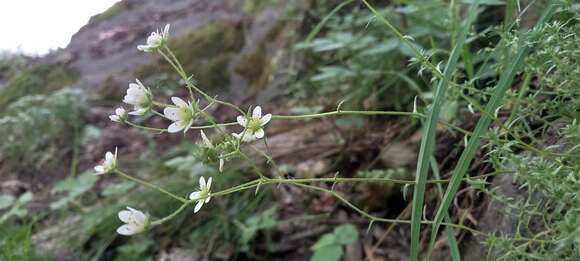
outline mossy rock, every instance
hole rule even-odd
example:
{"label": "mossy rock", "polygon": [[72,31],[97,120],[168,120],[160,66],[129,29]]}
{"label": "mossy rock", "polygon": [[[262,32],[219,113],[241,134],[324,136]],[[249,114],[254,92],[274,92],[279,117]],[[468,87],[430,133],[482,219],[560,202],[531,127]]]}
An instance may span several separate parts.
{"label": "mossy rock", "polygon": [[[170,40],[169,46],[181,63],[187,73],[193,74],[194,78],[197,82],[200,88],[206,89],[221,88],[229,86],[230,80],[230,76],[228,70],[228,64],[235,53],[240,50],[244,43],[244,35],[239,25],[224,21],[215,21],[194,30],[182,36]],[[176,74],[168,63],[161,58],[157,58],[154,62],[140,67],[134,74],[139,78],[146,78],[159,73],[165,73]]]}
{"label": "mossy rock", "polygon": [[268,7],[278,2],[277,0],[246,0],[242,8],[244,12],[251,15],[255,15],[261,12],[267,8]]}
{"label": "mossy rock", "polygon": [[260,89],[265,87],[268,83],[272,72],[272,65],[269,57],[265,52],[263,48],[258,48],[253,52],[249,53],[245,53],[241,56],[240,63],[234,68],[235,72],[242,76],[247,80],[253,91],[256,91]]}
{"label": "mossy rock", "polygon": [[60,89],[77,81],[79,77],[79,73],[75,70],[64,64],[41,64],[22,72],[9,81],[4,88],[0,89],[0,112],[11,103],[17,100],[21,97],[33,94],[46,94]]}

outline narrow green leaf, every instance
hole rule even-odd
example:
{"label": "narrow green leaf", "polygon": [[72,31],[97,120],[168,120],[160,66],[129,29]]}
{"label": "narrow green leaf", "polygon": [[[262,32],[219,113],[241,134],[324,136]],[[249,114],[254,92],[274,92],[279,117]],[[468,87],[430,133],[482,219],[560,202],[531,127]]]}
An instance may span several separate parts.
{"label": "narrow green leaf", "polygon": [[416,183],[413,195],[411,230],[411,249],[410,258],[415,261],[418,260],[421,223],[425,191],[430,159],[434,149],[435,143],[436,129],[441,109],[445,99],[448,83],[446,79],[450,79],[457,65],[457,61],[462,51],[470,28],[476,16],[479,1],[476,0],[469,10],[468,17],[464,23],[457,37],[456,44],[453,48],[444,70],[444,75],[445,79],[440,80],[437,86],[432,108],[429,112],[426,122],[428,124],[424,127],[416,172]]}
{"label": "narrow green leaf", "polygon": [[317,24],[313,30],[309,33],[304,42],[306,43],[310,43],[316,36],[329,19],[333,16],[341,9],[354,1],[355,0],[349,0],[340,4],[333,9],[329,14],[324,17],[322,21]]}
{"label": "narrow green leaf", "polygon": [[440,206],[437,211],[432,227],[430,246],[434,245],[434,242],[441,223],[450,205],[475,154],[481,138],[487,130],[492,120],[492,116],[497,108],[501,105],[502,100],[516,73],[522,64],[530,48],[527,42],[528,38],[550,18],[556,9],[556,5],[553,0],[545,10],[542,16],[537,23],[535,29],[530,32],[523,34],[519,41],[519,49],[516,55],[510,64],[503,72],[491,98],[485,108],[485,111],[477,124],[472,136],[470,138],[467,146],[463,152],[454,171]]}
{"label": "narrow green leaf", "polygon": [[[460,254],[458,244],[455,238],[455,232],[452,226],[447,226],[446,228],[448,244],[451,253],[451,257],[453,261],[461,261]],[[441,178],[438,165],[436,159],[433,157],[431,157],[431,166],[435,179],[441,180]],[[443,196],[443,189],[441,184],[437,182],[437,189],[439,194],[442,199]],[[444,213],[444,218],[447,223],[452,223],[448,213]],[[427,261],[429,258],[434,245],[429,245],[427,256]]]}

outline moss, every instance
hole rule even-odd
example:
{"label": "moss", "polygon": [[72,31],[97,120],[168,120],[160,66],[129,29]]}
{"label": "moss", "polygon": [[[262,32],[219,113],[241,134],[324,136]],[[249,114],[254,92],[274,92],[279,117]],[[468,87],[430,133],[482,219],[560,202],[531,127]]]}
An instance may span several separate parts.
{"label": "moss", "polygon": [[79,76],[77,71],[64,64],[46,64],[42,65],[38,65],[22,72],[9,81],[4,88],[0,90],[0,112],[11,103],[24,96],[34,94],[46,94],[60,89],[77,81]]}
{"label": "moss", "polygon": [[234,71],[246,79],[253,91],[259,91],[267,86],[275,70],[275,65],[273,62],[273,57],[269,54],[267,45],[274,45],[278,49],[286,48],[287,40],[285,37],[285,30],[287,23],[282,19],[280,19],[271,27],[265,36],[254,50],[242,54],[239,63],[235,66]]}
{"label": "moss", "polygon": [[246,0],[244,3],[243,7],[243,11],[248,14],[253,15],[257,14],[261,12],[269,6],[276,3],[278,1],[276,0]]}
{"label": "moss", "polygon": [[272,66],[268,56],[264,52],[264,48],[257,48],[254,52],[250,53],[246,53],[241,56],[240,63],[234,68],[235,72],[241,75],[246,79],[253,90],[256,91],[267,85],[272,71]]}
{"label": "moss", "polygon": [[90,23],[94,23],[103,21],[111,19],[111,18],[116,16],[119,14],[128,7],[126,3],[123,1],[116,3],[105,11],[92,17],[90,20]]}
{"label": "moss", "polygon": [[[170,40],[169,45],[182,64],[186,72],[193,74],[198,83],[201,88],[209,88],[224,87],[229,85],[229,74],[227,66],[233,55],[243,46],[244,40],[243,33],[240,27],[224,21],[216,21],[194,30],[182,36]],[[173,70],[163,59],[159,58],[152,63],[140,67],[135,73],[137,77],[143,78],[163,72],[174,74]]]}

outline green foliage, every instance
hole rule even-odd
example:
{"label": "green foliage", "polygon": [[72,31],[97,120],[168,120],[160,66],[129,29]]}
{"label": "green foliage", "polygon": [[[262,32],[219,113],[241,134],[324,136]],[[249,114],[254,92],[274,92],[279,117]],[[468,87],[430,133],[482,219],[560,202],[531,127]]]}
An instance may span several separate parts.
{"label": "green foliage", "polygon": [[45,95],[40,94],[21,97],[10,105],[0,116],[0,134],[6,142],[0,143],[0,154],[9,166],[16,169],[26,167],[27,171],[39,169],[49,163],[58,162],[59,157],[69,152],[74,144],[69,141],[79,123],[79,115],[83,105],[81,92],[70,89],[64,89]]}
{"label": "green foliage", "polygon": [[58,183],[53,187],[52,192],[53,194],[64,193],[66,195],[59,200],[51,203],[50,208],[53,209],[58,209],[62,208],[66,206],[70,203],[75,201],[75,199],[83,194],[89,190],[93,187],[97,180],[97,176],[90,172],[88,172],[76,177],[70,177]]}
{"label": "green foliage", "polygon": [[16,217],[20,218],[24,217],[29,213],[25,206],[28,202],[32,200],[33,196],[31,192],[26,192],[18,197],[17,199],[11,195],[0,195],[0,210],[7,209],[7,211],[0,216],[0,225],[7,221],[12,217]]}
{"label": "green foliage", "polygon": [[[327,30],[315,38],[296,45],[296,49],[306,51],[312,55],[312,66],[305,69],[303,77],[309,81],[298,85],[299,89],[294,90],[295,97],[299,99],[313,94],[330,96],[336,100],[346,100],[348,105],[360,107],[362,101],[374,103],[376,107],[383,105],[399,109],[410,103],[415,95],[420,94],[427,89],[422,76],[416,74],[413,70],[408,68],[404,60],[414,56],[411,50],[391,32],[387,31],[378,23],[370,22],[374,19],[369,9],[356,7],[344,12],[339,12],[333,16],[327,17],[323,28]],[[440,45],[436,48],[446,48],[448,40],[444,27],[439,26],[445,24],[445,6],[435,1],[407,1],[406,8],[386,7],[380,13],[389,13],[394,12],[403,13],[408,21],[406,31],[416,48],[421,49],[435,41]],[[432,52],[443,52],[438,49]]]}
{"label": "green foliage", "polygon": [[59,64],[48,64],[35,66],[18,74],[9,81],[4,87],[0,89],[0,112],[6,108],[10,103],[14,102],[22,97],[27,95],[48,93],[62,88],[75,82],[78,78],[78,73],[65,65]]}
{"label": "green foliage", "polygon": [[[494,199],[506,205],[505,214],[517,217],[514,234],[493,235],[484,242],[490,247],[489,258],[499,260],[575,260],[580,258],[580,232],[578,224],[580,213],[580,197],[578,196],[580,175],[580,155],[579,146],[580,128],[577,121],[580,111],[578,82],[580,82],[580,76],[577,64],[580,59],[580,53],[572,51],[578,49],[579,34],[575,33],[579,30],[578,13],[564,12],[557,14],[562,17],[573,17],[563,21],[556,21],[549,23],[536,33],[533,42],[535,49],[529,56],[525,68],[526,76],[537,81],[524,81],[518,92],[508,92],[506,105],[513,105],[510,116],[505,124],[510,130],[495,127],[488,134],[489,160],[496,169],[513,170],[520,189],[528,195],[522,199],[510,198],[492,191],[487,192]],[[522,151],[522,141],[529,143]],[[476,189],[487,191],[479,184]]]}
{"label": "green foliage", "polygon": [[310,260],[313,261],[325,261],[340,260],[343,254],[343,250],[342,247],[355,241],[358,239],[358,231],[354,225],[350,224],[344,224],[335,228],[333,232],[325,234],[310,248],[314,251],[314,253]]}
{"label": "green foliage", "polygon": [[247,252],[250,247],[249,245],[252,241],[259,231],[272,229],[276,226],[277,222],[274,218],[274,214],[276,213],[276,207],[272,207],[254,216],[248,218],[243,222],[235,220],[234,222],[240,230],[240,237],[239,242],[241,251]]}
{"label": "green foliage", "polygon": [[19,225],[9,224],[1,225],[0,221],[0,255],[4,261],[21,261],[44,260],[36,256],[32,243],[32,225]]}
{"label": "green foliage", "polygon": [[147,254],[148,250],[153,246],[154,242],[153,240],[146,238],[140,238],[140,240],[135,240],[118,248],[119,255],[114,259],[119,261],[126,260],[152,260]]}
{"label": "green foliage", "polygon": [[28,62],[26,56],[18,54],[14,54],[10,53],[0,52],[0,90],[3,82],[12,78],[21,71],[25,68]]}

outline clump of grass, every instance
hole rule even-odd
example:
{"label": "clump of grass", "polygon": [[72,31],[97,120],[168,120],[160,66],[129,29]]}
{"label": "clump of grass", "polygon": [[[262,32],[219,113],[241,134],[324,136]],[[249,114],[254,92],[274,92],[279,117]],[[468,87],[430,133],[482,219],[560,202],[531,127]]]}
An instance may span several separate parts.
{"label": "clump of grass", "polygon": [[67,88],[45,95],[40,94],[21,97],[8,106],[0,118],[0,134],[5,142],[0,143],[0,155],[5,164],[14,164],[10,167],[22,169],[36,170],[50,163],[58,162],[59,158],[69,152],[73,145],[70,140],[79,124],[79,114],[82,109],[82,94],[78,91]]}
{"label": "clump of grass", "polygon": [[49,93],[65,87],[75,82],[78,78],[78,72],[67,66],[62,64],[44,64],[35,66],[16,75],[0,90],[0,112],[6,108],[11,103],[26,95]]}

